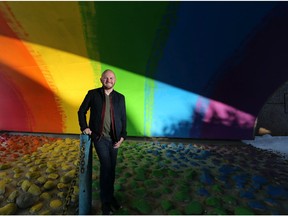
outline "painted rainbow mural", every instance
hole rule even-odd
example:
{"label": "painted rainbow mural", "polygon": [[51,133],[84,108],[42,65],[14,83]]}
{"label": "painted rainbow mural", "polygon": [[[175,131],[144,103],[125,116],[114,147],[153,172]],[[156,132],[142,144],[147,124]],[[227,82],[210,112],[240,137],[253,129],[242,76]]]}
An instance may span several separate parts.
{"label": "painted rainbow mural", "polygon": [[115,71],[118,80],[115,88],[126,96],[129,136],[138,136],[219,139],[246,139],[253,138],[255,121],[261,108],[272,93],[288,79],[288,32],[287,28],[288,16],[288,6],[286,2],[142,2],[45,1],[16,2],[0,2],[0,130],[53,133],[80,133],[77,118],[77,111],[87,91],[100,86],[99,78],[102,71],[109,68]]}

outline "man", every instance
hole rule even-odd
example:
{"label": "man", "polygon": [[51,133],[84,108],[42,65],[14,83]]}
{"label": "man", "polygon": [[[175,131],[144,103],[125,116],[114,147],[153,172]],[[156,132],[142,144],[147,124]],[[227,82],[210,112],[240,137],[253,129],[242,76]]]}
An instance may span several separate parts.
{"label": "man", "polygon": [[[114,196],[115,169],[118,149],[125,139],[127,135],[126,128],[126,115],[125,96],[114,90],[114,86],[116,82],[116,78],[114,72],[108,69],[103,72],[100,80],[103,87],[89,90],[80,107],[78,113],[78,118],[81,131],[85,134],[90,135],[94,144],[100,163],[100,197],[102,204],[102,214],[108,214],[112,213],[112,207],[116,210],[120,209],[121,207]],[[90,114],[89,125],[87,125],[86,114],[90,108]]]}

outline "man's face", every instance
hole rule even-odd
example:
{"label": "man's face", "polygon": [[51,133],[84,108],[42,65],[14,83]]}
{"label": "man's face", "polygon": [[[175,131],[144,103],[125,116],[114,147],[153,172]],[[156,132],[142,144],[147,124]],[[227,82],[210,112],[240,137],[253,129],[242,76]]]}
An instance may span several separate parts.
{"label": "man's face", "polygon": [[100,79],[100,80],[102,84],[105,89],[112,89],[114,86],[116,81],[114,73],[110,71],[106,71],[108,72],[104,73]]}

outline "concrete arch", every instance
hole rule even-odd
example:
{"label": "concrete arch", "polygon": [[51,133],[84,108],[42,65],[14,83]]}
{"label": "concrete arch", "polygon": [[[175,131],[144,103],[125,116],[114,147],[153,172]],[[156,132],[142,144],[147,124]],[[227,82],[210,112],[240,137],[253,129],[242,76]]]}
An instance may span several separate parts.
{"label": "concrete arch", "polygon": [[287,81],[279,87],[267,100],[266,102],[261,109],[258,115],[257,120],[255,127],[255,135],[260,135],[269,134],[273,136],[287,136],[288,134],[288,81]]}

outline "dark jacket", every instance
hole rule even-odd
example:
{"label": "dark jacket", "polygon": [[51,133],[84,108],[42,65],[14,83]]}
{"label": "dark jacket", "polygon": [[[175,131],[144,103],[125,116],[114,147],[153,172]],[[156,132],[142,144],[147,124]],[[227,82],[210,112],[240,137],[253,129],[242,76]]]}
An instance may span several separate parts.
{"label": "dark jacket", "polygon": [[[91,90],[89,90],[82,103],[78,111],[78,119],[81,131],[82,131],[89,127],[92,132],[92,138],[97,140],[101,135],[103,131],[103,126],[105,110],[105,98],[104,91],[103,87]],[[126,126],[126,115],[125,96],[114,90],[110,93],[111,119],[112,139],[115,141],[119,141],[122,136],[125,140],[127,135]],[[86,114],[90,108],[90,113],[89,126],[87,125]]]}

